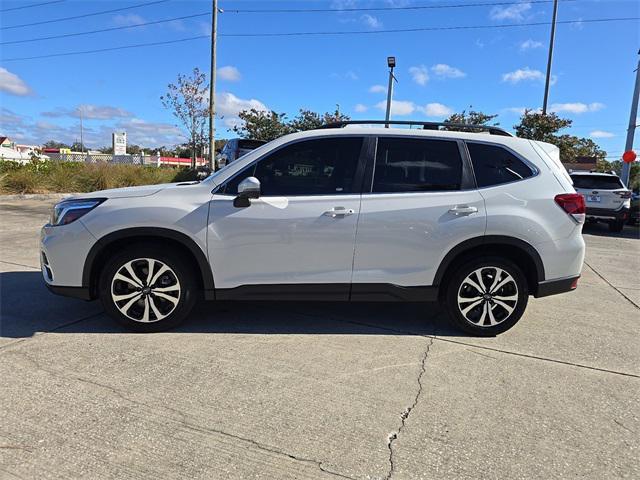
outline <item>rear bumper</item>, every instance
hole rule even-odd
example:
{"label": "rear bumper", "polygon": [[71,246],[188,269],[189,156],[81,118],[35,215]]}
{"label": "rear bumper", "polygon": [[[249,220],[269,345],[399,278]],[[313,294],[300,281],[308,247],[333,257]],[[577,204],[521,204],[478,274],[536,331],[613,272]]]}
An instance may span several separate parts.
{"label": "rear bumper", "polygon": [[539,282],[538,285],[537,290],[533,296],[537,298],[564,293],[572,291],[576,289],[578,280],[580,275],[569,277]]}
{"label": "rear bumper", "polygon": [[619,210],[615,210],[599,208],[594,208],[586,207],[586,218],[596,220],[612,220],[623,221],[628,219],[629,215],[629,208],[627,207],[620,208]]}

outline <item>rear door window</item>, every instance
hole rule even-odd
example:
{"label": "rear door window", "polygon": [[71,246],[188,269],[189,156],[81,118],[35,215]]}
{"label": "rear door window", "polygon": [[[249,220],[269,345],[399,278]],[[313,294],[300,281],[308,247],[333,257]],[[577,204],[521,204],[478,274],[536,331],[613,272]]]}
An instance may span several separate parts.
{"label": "rear door window", "polygon": [[460,190],[462,179],[462,161],[458,145],[456,141],[409,138],[382,138],[378,140],[372,191],[376,193],[418,192]]}
{"label": "rear door window", "polygon": [[508,150],[500,146],[480,143],[467,142],[467,146],[471,159],[478,188],[486,187],[508,183],[524,179],[533,176],[534,172],[529,166]]}
{"label": "rear door window", "polygon": [[624,188],[621,180],[617,177],[605,175],[571,175],[575,188],[595,190],[612,190]]}

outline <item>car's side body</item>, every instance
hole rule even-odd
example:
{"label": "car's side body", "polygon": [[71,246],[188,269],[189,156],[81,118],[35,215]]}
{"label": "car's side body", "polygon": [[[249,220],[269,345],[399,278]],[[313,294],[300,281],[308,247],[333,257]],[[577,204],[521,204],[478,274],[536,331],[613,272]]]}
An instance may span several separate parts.
{"label": "car's side body", "polygon": [[[55,292],[88,299],[97,297],[97,276],[110,254],[134,243],[151,242],[182,251],[191,261],[206,299],[243,299],[411,300],[434,301],[451,267],[472,256],[502,252],[526,272],[530,293],[539,296],[571,290],[580,273],[585,252],[580,225],[553,202],[556,195],[573,191],[570,181],[553,156],[553,146],[521,139],[460,132],[346,128],[333,131],[319,130],[285,136],[253,151],[201,183],[176,184],[90,193],[81,198],[108,198],[100,207],[65,227],[44,226],[42,241],[43,263],[53,274],[44,278]],[[356,191],[331,195],[262,196],[243,209],[234,206],[234,197],[221,190],[235,175],[281,148],[305,141],[339,137],[357,137],[363,139],[355,175]],[[461,189],[446,191],[388,193],[372,191],[376,150],[381,140],[396,138],[451,142],[459,152],[463,167]],[[532,171],[522,180],[485,187],[477,186],[468,150],[470,143],[496,145],[521,159]]]}

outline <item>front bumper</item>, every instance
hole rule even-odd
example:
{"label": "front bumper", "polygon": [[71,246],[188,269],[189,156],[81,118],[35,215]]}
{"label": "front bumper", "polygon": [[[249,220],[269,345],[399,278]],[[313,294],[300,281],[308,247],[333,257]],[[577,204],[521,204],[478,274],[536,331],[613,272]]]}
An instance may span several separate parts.
{"label": "front bumper", "polygon": [[596,220],[607,220],[624,221],[629,218],[629,207],[623,207],[618,210],[615,210],[599,208],[587,207],[586,210],[586,218]]}
{"label": "front bumper", "polygon": [[45,282],[47,287],[52,293],[57,295],[80,299],[89,301],[92,300],[89,288],[81,287],[58,286],[49,284],[50,283]]}

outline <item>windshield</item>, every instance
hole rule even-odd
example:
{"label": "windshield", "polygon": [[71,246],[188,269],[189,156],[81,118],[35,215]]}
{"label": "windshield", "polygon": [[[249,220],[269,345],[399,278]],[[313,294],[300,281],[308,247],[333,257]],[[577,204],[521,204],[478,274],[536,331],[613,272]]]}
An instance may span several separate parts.
{"label": "windshield", "polygon": [[[212,181],[216,178],[223,174],[232,166],[237,165],[237,161],[228,163],[223,167],[216,171],[211,173],[207,178],[202,181],[204,182],[208,182]],[[259,155],[264,151],[269,149],[269,143],[266,143],[253,150],[248,153],[254,154],[258,154]]]}
{"label": "windshield", "polygon": [[624,187],[621,181],[618,177],[606,175],[572,175],[571,177],[574,183],[574,188],[589,189],[593,189],[610,190],[619,189]]}

